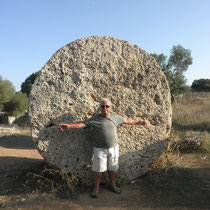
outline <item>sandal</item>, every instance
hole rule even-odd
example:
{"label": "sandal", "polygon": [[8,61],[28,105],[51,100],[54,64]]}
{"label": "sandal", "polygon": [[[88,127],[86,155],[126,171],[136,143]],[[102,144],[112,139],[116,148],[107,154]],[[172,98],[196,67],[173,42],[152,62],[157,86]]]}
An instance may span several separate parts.
{"label": "sandal", "polygon": [[98,198],[99,196],[99,190],[98,190],[94,188],[91,194],[91,197],[94,198]]}
{"label": "sandal", "polygon": [[116,184],[112,185],[109,185],[109,189],[114,192],[114,193],[119,194],[121,193],[121,189],[119,187],[118,188]]}

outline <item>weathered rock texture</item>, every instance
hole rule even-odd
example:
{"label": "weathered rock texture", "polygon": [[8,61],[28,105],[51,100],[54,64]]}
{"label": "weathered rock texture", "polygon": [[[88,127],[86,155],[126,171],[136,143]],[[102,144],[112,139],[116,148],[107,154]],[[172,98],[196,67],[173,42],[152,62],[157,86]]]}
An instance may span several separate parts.
{"label": "weathered rock texture", "polygon": [[114,103],[113,111],[123,116],[128,116],[139,120],[144,119],[148,122],[148,127],[132,126],[123,126],[118,129],[119,136],[120,156],[120,166],[118,178],[120,182],[128,182],[146,173],[149,165],[153,163],[160,155],[165,148],[170,131],[171,123],[171,109],[169,88],[165,77],[160,68],[152,57],[137,46],[125,41],[119,40],[112,37],[94,36],[77,40],[65,46],[56,52],[41,70],[33,86],[30,97],[29,113],[29,117],[31,124],[33,138],[41,155],[47,160],[61,169],[76,175],[84,183],[88,183],[92,180],[91,165],[91,158],[92,148],[90,131],[87,129],[74,129],[61,132],[58,128],[61,122],[69,123],[77,121],[82,121],[92,116],[96,111],[100,98],[107,97]]}

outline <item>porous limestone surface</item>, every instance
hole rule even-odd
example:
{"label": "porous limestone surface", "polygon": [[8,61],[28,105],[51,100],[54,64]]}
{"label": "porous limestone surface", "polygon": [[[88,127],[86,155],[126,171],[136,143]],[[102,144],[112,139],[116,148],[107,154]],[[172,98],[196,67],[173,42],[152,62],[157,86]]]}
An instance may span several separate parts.
{"label": "porous limestone surface", "polygon": [[71,129],[63,131],[59,130],[59,123],[69,123],[83,121],[94,115],[98,107],[98,101],[103,97],[109,98],[113,104],[112,111],[120,115],[147,121],[147,126],[124,125],[118,128],[120,154],[119,161],[118,182],[129,182],[146,173],[150,165],[155,162],[163,151],[167,143],[171,127],[171,120],[172,116],[169,87],[165,76],[156,62],[153,57],[137,46],[125,41],[113,37],[99,36],[93,36],[76,40],[68,44],[57,51],[44,66],[38,75],[32,88],[29,103],[29,118],[31,126],[33,139],[40,153],[47,161],[61,169],[78,177],[81,182],[87,184],[91,183],[92,179],[91,165],[92,161],[92,142],[91,131],[88,129]]}

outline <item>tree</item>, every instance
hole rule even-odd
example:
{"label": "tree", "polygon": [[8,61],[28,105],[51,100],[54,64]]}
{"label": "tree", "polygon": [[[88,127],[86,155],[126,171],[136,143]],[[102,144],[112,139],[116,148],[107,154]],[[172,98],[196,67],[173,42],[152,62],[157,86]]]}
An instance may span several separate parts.
{"label": "tree", "polygon": [[33,84],[39,72],[40,71],[33,73],[31,75],[27,77],[25,81],[21,84],[21,91],[22,93],[26,93],[28,97],[29,97],[32,87]]}
{"label": "tree", "polygon": [[159,55],[155,53],[154,54],[150,54],[155,58],[156,61],[160,66],[163,71],[165,71],[167,69],[166,66],[166,62],[167,56],[166,56],[163,54],[159,54]]}
{"label": "tree", "polygon": [[23,94],[20,90],[20,92],[17,92],[11,99],[11,100],[6,103],[5,103],[4,107],[4,111],[8,112],[10,116],[20,116],[24,114],[27,109],[28,105],[28,101],[27,96],[24,92]]}
{"label": "tree", "polygon": [[182,94],[181,93],[185,92],[188,87],[186,84],[186,80],[184,76],[184,72],[187,71],[189,65],[193,64],[192,63],[191,51],[187,49],[185,49],[180,45],[176,45],[178,46],[173,46],[170,55],[169,59],[167,61],[167,56],[166,56],[162,54],[151,54],[155,59],[160,66],[162,70],[166,76],[168,81],[172,97],[174,95]]}
{"label": "tree", "polygon": [[167,80],[168,80],[170,74],[167,62],[167,56],[166,56],[163,54],[159,54],[159,55],[155,53],[154,54],[150,54],[155,58],[156,61],[160,66],[162,70],[166,76]]}
{"label": "tree", "polygon": [[210,79],[201,79],[197,80],[194,80],[191,87],[193,89],[191,90],[200,91],[210,91]]}
{"label": "tree", "polygon": [[0,111],[2,111],[4,107],[4,103],[8,102],[14,95],[15,93],[15,89],[11,82],[9,80],[1,78],[3,77],[1,75],[0,77]]}

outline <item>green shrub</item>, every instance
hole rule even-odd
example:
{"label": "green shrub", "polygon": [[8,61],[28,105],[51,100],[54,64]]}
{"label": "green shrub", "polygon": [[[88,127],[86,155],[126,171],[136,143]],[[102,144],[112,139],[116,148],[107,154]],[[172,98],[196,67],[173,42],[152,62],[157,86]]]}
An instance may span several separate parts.
{"label": "green shrub", "polygon": [[27,95],[22,93],[23,92],[17,92],[11,99],[11,100],[5,103],[4,106],[4,111],[8,112],[10,116],[19,116],[23,115],[26,111],[28,106],[28,102]]}

